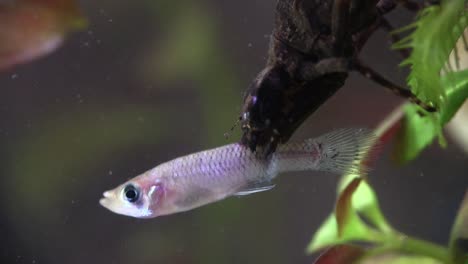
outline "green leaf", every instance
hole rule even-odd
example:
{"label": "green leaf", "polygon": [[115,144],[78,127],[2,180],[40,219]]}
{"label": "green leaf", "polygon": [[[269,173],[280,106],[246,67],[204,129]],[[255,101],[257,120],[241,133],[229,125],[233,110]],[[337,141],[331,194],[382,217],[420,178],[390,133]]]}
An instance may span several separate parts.
{"label": "green leaf", "polygon": [[[405,106],[406,115],[403,121],[403,127],[399,135],[399,140],[394,155],[398,162],[403,163],[416,158],[423,149],[432,143],[435,137],[439,136],[439,141],[444,147],[445,141],[441,132],[444,125],[451,119],[468,95],[468,71],[452,72],[447,63],[450,54],[464,30],[468,25],[468,12],[464,9],[465,0],[445,0],[439,5],[434,5],[423,10],[415,23],[402,30],[415,29],[411,34],[400,42],[394,45],[394,48],[411,48],[412,52],[409,58],[401,64],[411,66],[411,71],[408,77],[407,82],[411,89],[421,100],[436,106],[438,112],[429,114],[416,105]],[[446,75],[441,75],[442,71]]]}
{"label": "green leaf", "polygon": [[419,107],[411,104],[404,105],[405,116],[403,117],[401,129],[398,132],[397,137],[397,141],[393,156],[398,163],[404,163],[417,157],[423,149],[432,143],[434,137],[441,136],[441,127],[439,124],[439,119],[438,114],[428,114]]}
{"label": "green leaf", "polygon": [[468,191],[467,191],[461,205],[454,224],[451,234],[449,246],[452,258],[455,263],[468,263],[468,249],[466,245],[468,242]]}
{"label": "green leaf", "polygon": [[355,209],[353,202],[354,201],[353,196],[361,183],[362,179],[358,178],[353,178],[339,194],[334,214],[328,217],[316,233],[313,238],[307,249],[308,254],[326,247],[343,244],[347,242],[356,241],[363,241],[373,243],[378,243],[380,236],[360,218]]}
{"label": "green leaf", "polygon": [[360,221],[359,216],[355,213],[352,202],[353,195],[359,186],[361,182],[361,178],[355,178],[351,180],[343,190],[338,198],[337,205],[336,203],[335,213],[337,224],[338,237],[344,238],[349,237],[358,237],[362,235],[366,234],[366,229],[362,222]]}
{"label": "green leaf", "polygon": [[335,215],[331,214],[324,222],[314,235],[306,250],[307,253],[313,253],[324,248],[334,245],[343,244],[344,240],[338,238],[337,224]]}
{"label": "green leaf", "polygon": [[[363,179],[360,184],[353,194],[352,199],[352,205],[355,211],[357,211],[361,217],[364,217],[366,221],[376,227],[380,231],[386,233],[390,233],[394,231],[385,218],[382,212],[381,212],[377,197],[374,191],[370,185]],[[343,177],[341,181],[339,186],[339,190],[343,188],[349,184],[349,183],[358,176],[350,174]]]}
{"label": "green leaf", "polygon": [[440,121],[441,125],[445,125],[448,121],[449,122],[468,97],[468,70],[456,72],[450,72],[445,75],[441,78],[442,86],[446,88],[446,99],[445,106],[442,111]]}
{"label": "green leaf", "polygon": [[460,10],[464,10],[464,0],[443,0],[440,5],[434,5],[423,10],[419,15],[417,21],[410,27],[415,29],[409,36],[393,46],[396,48],[411,48],[412,52],[409,58],[402,63],[402,65],[410,65],[411,71],[407,80],[413,92],[423,100],[431,102],[438,106],[443,102],[444,88],[440,84],[440,73],[447,61],[450,53],[454,47],[464,28],[468,26],[467,12],[460,13]]}
{"label": "green leaf", "polygon": [[449,122],[468,97],[468,70],[457,72],[449,72],[440,79],[443,87],[446,87],[446,96],[444,100],[444,108],[440,108],[440,113],[428,113],[424,111],[418,106],[410,104],[404,106],[405,115],[402,123],[402,127],[398,133],[397,138],[398,138],[394,154],[395,160],[400,163],[404,163],[417,157],[423,149],[431,144],[435,137],[439,137],[439,141],[442,146],[446,145],[442,132],[442,128]]}

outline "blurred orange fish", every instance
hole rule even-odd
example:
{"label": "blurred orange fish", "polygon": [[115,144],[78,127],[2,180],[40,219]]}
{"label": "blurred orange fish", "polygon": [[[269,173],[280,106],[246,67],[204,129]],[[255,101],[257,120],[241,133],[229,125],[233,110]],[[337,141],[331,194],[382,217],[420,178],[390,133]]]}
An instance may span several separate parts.
{"label": "blurred orange fish", "polygon": [[12,0],[0,4],[0,71],[41,57],[50,53],[59,47],[67,34],[72,31],[84,28],[87,23],[81,14],[75,1],[71,0],[22,0],[12,1]]}

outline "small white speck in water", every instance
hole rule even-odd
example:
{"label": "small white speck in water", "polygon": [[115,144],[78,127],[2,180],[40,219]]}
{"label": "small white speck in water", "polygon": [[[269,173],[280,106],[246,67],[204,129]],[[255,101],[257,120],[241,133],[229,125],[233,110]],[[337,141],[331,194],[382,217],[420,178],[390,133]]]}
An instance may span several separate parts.
{"label": "small white speck in water", "polygon": [[11,76],[11,79],[17,79],[19,75],[15,73],[16,74],[12,74]]}
{"label": "small white speck in water", "polygon": [[83,103],[84,101],[81,95],[82,94],[77,94],[76,97],[78,101],[79,104]]}

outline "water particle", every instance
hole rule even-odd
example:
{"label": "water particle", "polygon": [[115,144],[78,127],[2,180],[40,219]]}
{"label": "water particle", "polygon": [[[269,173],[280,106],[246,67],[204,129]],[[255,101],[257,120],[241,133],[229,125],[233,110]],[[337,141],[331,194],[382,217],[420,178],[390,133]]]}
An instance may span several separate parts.
{"label": "water particle", "polygon": [[84,101],[81,95],[82,94],[77,94],[76,97],[79,104],[82,104]]}

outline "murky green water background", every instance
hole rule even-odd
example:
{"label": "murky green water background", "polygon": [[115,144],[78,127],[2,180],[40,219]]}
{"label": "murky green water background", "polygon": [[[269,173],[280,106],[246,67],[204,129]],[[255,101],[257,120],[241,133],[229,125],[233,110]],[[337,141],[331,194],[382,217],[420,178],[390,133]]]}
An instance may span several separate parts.
{"label": "murky green water background", "polygon": [[[82,6],[91,24],[86,31],[73,35],[60,50],[45,58],[0,74],[0,155],[2,161],[0,183],[0,263],[312,263],[312,256],[305,256],[304,249],[316,229],[332,209],[337,176],[319,172],[287,174],[280,177],[274,190],[241,198],[232,198],[188,212],[149,220],[134,219],[114,214],[99,206],[98,201],[103,191],[160,163],[178,156],[232,142],[240,138],[238,130],[228,141],[222,136],[235,121],[239,112],[244,90],[264,64],[269,34],[272,27],[274,2],[265,0],[217,1],[104,1],[83,1]],[[398,167],[391,163],[388,145],[370,175],[370,181],[376,187],[384,212],[399,230],[437,242],[445,243],[459,203],[465,190],[468,166],[466,155],[453,144],[443,151],[436,146],[430,148],[416,161],[405,167]],[[375,126],[400,100],[380,87],[353,73],[345,86],[298,130],[294,137],[301,140],[340,127]],[[382,73],[403,84],[404,71],[398,69],[399,55],[389,52],[385,36],[381,31],[371,39],[362,57]],[[409,13],[400,10],[399,16],[391,16],[396,26],[410,21]]]}

